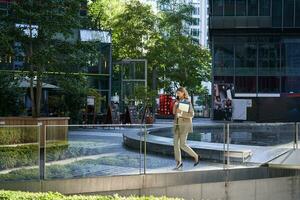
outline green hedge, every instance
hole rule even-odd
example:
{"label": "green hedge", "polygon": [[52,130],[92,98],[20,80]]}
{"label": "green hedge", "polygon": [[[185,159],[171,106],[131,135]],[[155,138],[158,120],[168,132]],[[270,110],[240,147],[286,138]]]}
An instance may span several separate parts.
{"label": "green hedge", "polygon": [[156,197],[152,196],[144,196],[140,197],[134,196],[126,197],[122,197],[116,194],[112,196],[98,196],[100,195],[88,196],[77,195],[69,196],[65,196],[59,193],[47,192],[49,193],[34,193],[14,191],[6,191],[0,190],[0,199],[3,200],[179,200],[179,198]]}
{"label": "green hedge", "polygon": [[[139,158],[133,158],[129,156],[125,155],[118,155],[116,156],[109,156],[103,157],[96,159],[89,159],[77,161],[69,164],[63,165],[51,165],[46,167],[46,177],[50,179],[63,178],[67,178],[82,177],[94,175],[101,176],[107,175],[105,171],[101,172],[97,171],[97,167],[102,164],[103,165],[117,166],[130,167],[138,169],[140,166],[139,162]],[[38,179],[39,177],[39,172],[37,167],[32,169],[22,169],[16,170],[6,174],[0,174],[0,180],[7,181],[27,180]]]}
{"label": "green hedge", "polygon": [[[0,146],[0,170],[1,170],[18,167],[29,166],[33,166],[38,164],[38,145],[23,145],[21,146],[10,147],[6,146]],[[79,153],[75,154],[74,152],[73,154],[68,151],[68,144],[64,143],[57,143],[59,142],[51,144],[48,148],[47,146],[47,161],[52,161],[65,159],[70,157],[74,157],[78,156]]]}
{"label": "green hedge", "polygon": [[27,146],[9,147],[0,147],[0,158],[1,156],[0,163],[0,170],[17,167],[26,166],[31,166],[37,164],[38,164],[38,146],[36,145],[25,145]]}
{"label": "green hedge", "polygon": [[0,145],[20,144],[21,143],[36,143],[38,140],[38,127],[0,127],[0,136],[1,140],[0,141]]}
{"label": "green hedge", "polygon": [[[23,145],[21,146],[12,147],[4,146],[0,146],[0,170],[3,170],[11,168],[27,166],[33,166],[38,164],[38,145]],[[70,147],[66,142],[52,142],[54,143],[47,142],[46,157],[47,162],[62,160],[82,156],[97,155],[102,153],[103,149],[99,148],[74,147]]]}

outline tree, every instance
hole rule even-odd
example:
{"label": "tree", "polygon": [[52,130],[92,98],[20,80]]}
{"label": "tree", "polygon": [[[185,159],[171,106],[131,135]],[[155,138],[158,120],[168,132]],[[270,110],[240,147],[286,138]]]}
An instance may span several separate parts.
{"label": "tree", "polygon": [[[170,0],[161,0],[160,3],[169,5],[169,9],[160,13],[159,30],[159,35],[154,43],[151,47],[148,55],[148,59],[153,71],[153,80],[157,80],[157,76],[164,79],[161,82],[160,87],[169,87],[173,83],[187,87],[193,96],[193,94],[199,92],[201,87],[201,81],[208,80],[210,76],[211,59],[209,50],[200,46],[199,44],[195,44],[185,30],[185,24],[192,22],[191,13],[193,8],[189,5],[183,5],[178,2],[180,1]],[[156,88],[155,84],[153,84],[153,88]]]}
{"label": "tree", "polygon": [[12,60],[17,56],[12,50],[16,42],[19,42],[24,55],[25,66],[23,70],[27,72],[22,75],[30,77],[30,94],[32,102],[32,116],[37,118],[40,114],[41,103],[42,83],[47,77],[47,73],[56,73],[63,72],[68,73],[76,71],[86,63],[85,57],[87,49],[85,45],[74,39],[74,30],[80,29],[80,19],[79,12],[81,0],[64,0],[60,1],[54,0],[39,0],[35,1],[29,0],[15,1],[10,8],[9,15],[0,15],[0,32],[6,30],[0,35],[2,40],[7,42],[1,44],[5,47],[1,54],[11,53]]}
{"label": "tree", "polygon": [[80,123],[80,120],[82,116],[80,110],[85,107],[86,102],[86,98],[88,93],[87,82],[85,77],[81,75],[75,76],[70,75],[72,76],[62,76],[58,81],[58,83],[61,89],[61,93],[62,97],[61,102],[63,102],[63,104],[61,110],[64,114],[66,116],[70,116],[71,120],[71,123],[77,124]]}
{"label": "tree", "polygon": [[152,84],[152,90],[169,87],[172,83],[179,84],[188,88],[192,95],[200,90],[202,81],[209,79],[210,75],[210,62],[211,62],[209,50],[193,42],[186,29],[186,25],[194,20],[191,15],[193,9],[192,5],[183,4],[178,0],[158,0],[159,4],[164,4],[167,9],[155,14],[151,10],[149,6],[146,6],[135,0],[126,1],[118,0],[109,1],[107,0],[96,0],[90,6],[91,14],[95,23],[99,25],[112,30],[113,36],[113,54],[114,60],[120,60],[126,58],[146,58],[148,61],[148,86]]}
{"label": "tree", "polygon": [[110,30],[114,28],[114,25],[118,19],[118,16],[122,13],[123,13],[125,6],[125,2],[121,0],[96,0],[89,4],[89,15],[91,18],[95,27],[98,28],[106,29]]}
{"label": "tree", "polygon": [[23,96],[25,92],[24,89],[20,88],[19,85],[19,79],[12,74],[10,73],[0,73],[0,116],[6,116],[19,114],[22,110],[23,108],[19,102],[21,101]]}
{"label": "tree", "polygon": [[[98,28],[104,28],[112,30],[113,52],[113,56],[114,60],[121,60],[127,58],[144,58],[148,50],[148,45],[152,35],[155,29],[155,23],[156,17],[152,12],[150,6],[145,5],[136,0],[132,0],[125,2],[120,0],[108,1],[98,0],[90,5],[91,14],[93,19],[96,24],[98,24]],[[119,6],[123,5],[123,7]]]}

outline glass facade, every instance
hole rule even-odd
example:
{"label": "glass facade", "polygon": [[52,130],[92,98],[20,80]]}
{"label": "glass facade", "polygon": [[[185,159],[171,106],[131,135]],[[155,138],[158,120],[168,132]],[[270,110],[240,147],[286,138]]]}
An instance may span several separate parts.
{"label": "glass facade", "polygon": [[217,16],[223,16],[224,13],[223,12],[224,3],[223,0],[212,0],[212,15]]}
{"label": "glass facade", "polygon": [[283,9],[283,26],[286,27],[293,27],[294,25],[294,0],[284,0],[286,1],[282,1],[284,2]]}
{"label": "glass facade", "polygon": [[225,1],[224,2],[224,12],[225,16],[234,16],[235,12],[235,0],[227,0]]}
{"label": "glass facade", "polygon": [[275,1],[273,0],[272,3],[272,26],[275,27],[280,27],[282,23],[282,1]]}
{"label": "glass facade", "polygon": [[225,43],[226,44],[221,44],[219,43],[214,46],[214,66],[218,68],[231,68],[233,65],[234,59],[233,44]]}
{"label": "glass facade", "polygon": [[256,77],[254,76],[237,76],[236,78],[235,76],[235,81],[234,83],[235,87],[235,91],[238,93],[255,93],[256,91]]}
{"label": "glass facade", "polygon": [[[258,16],[258,0],[248,0],[248,15],[251,16]],[[266,0],[262,0],[264,1]]]}
{"label": "glass facade", "polygon": [[259,76],[258,79],[258,93],[279,93],[280,91],[280,77],[270,76]]}
{"label": "glass facade", "polygon": [[270,12],[271,4],[270,0],[263,0],[265,1],[260,0],[259,3],[259,15],[262,16],[270,16]]}
{"label": "glass facade", "polygon": [[237,0],[235,1],[236,5],[236,16],[245,16],[247,12],[246,11],[246,0]]}
{"label": "glass facade", "polygon": [[295,2],[295,11],[298,11],[296,12],[295,13],[295,25],[296,27],[300,27],[300,11],[299,13],[300,9],[300,1],[298,0]]}
{"label": "glass facade", "polygon": [[299,70],[300,62],[300,38],[298,39],[286,39],[283,41],[282,48],[282,66],[285,70],[285,72],[286,74],[293,73]]}
{"label": "glass facade", "polygon": [[[295,80],[300,80],[300,38],[292,37],[276,37],[272,36],[266,37],[252,36],[246,37],[231,36],[233,37],[214,37],[213,48],[213,69],[214,77],[216,82],[228,81],[236,86],[236,92],[249,93],[276,93],[299,92],[300,86],[297,86]],[[234,77],[229,79],[223,77]]]}
{"label": "glass facade", "polygon": [[271,27],[276,28],[282,27],[291,28],[300,27],[300,0],[210,0],[211,6],[210,8],[211,16],[241,16],[260,17],[258,16],[265,17],[271,17]]}
{"label": "glass facade", "polygon": [[212,72],[213,78],[213,84],[234,84],[235,98],[252,99],[252,106],[247,109],[247,120],[262,121],[294,121],[300,118],[294,116],[290,113],[300,113],[299,104],[300,106],[300,0],[210,0],[210,47],[212,51],[213,68]]}
{"label": "glass facade", "polygon": [[281,84],[282,92],[287,93],[300,93],[300,77],[289,77],[283,76],[281,79]]}

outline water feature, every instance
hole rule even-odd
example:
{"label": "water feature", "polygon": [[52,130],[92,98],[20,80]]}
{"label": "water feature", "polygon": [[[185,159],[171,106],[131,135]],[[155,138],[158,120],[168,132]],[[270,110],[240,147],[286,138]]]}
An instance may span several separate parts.
{"label": "water feature", "polygon": [[[230,143],[233,144],[247,145],[260,146],[269,146],[280,145],[284,144],[289,143],[293,141],[294,133],[294,126],[291,124],[276,124],[272,125],[258,124],[246,125],[241,124],[237,125],[232,125],[229,130],[230,130]],[[216,143],[224,143],[224,126],[194,126],[194,132],[188,135],[188,140],[197,141]],[[173,136],[172,127],[167,129],[160,129],[151,131],[149,134],[163,137],[172,138]]]}

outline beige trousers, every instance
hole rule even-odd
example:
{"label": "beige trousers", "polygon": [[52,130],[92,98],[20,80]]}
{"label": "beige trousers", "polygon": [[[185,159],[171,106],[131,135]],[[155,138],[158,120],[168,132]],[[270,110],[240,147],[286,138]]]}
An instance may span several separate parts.
{"label": "beige trousers", "polygon": [[181,154],[181,149],[183,150],[191,156],[195,158],[197,158],[198,155],[188,146],[186,142],[187,140],[188,132],[187,132],[185,127],[181,125],[175,125],[174,130],[174,140],[173,138],[174,144],[174,150],[175,160],[180,162],[182,161]]}

